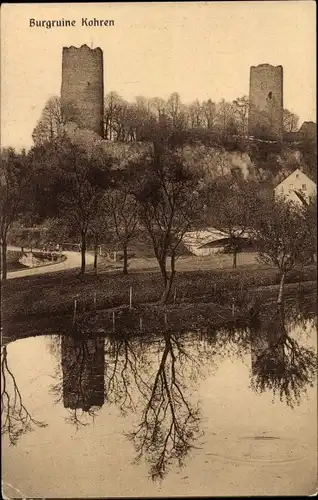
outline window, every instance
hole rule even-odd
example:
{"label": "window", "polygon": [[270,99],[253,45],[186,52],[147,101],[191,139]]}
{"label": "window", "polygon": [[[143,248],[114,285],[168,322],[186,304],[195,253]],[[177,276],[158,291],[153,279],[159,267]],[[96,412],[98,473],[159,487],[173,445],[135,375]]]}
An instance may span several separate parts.
{"label": "window", "polygon": [[270,99],[272,99],[272,92],[269,92],[268,97]]}
{"label": "window", "polygon": [[306,184],[302,184],[302,190],[306,190],[307,189]]}
{"label": "window", "polygon": [[300,178],[299,177],[299,174],[296,174],[296,179]]}

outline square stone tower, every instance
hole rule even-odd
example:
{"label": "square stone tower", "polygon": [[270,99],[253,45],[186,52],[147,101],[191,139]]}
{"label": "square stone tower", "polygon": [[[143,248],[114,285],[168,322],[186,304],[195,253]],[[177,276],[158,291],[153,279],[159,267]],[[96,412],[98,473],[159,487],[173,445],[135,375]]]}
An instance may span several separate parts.
{"label": "square stone tower", "polygon": [[103,137],[104,90],[103,75],[103,51],[99,48],[92,49],[83,44],[80,48],[72,47],[63,47],[62,60],[61,109],[66,121],[74,121],[81,128],[91,130]]}
{"label": "square stone tower", "polygon": [[249,113],[248,120],[248,127],[249,135],[261,138],[276,139],[281,139],[283,134],[283,66],[273,66],[268,63],[250,67]]}

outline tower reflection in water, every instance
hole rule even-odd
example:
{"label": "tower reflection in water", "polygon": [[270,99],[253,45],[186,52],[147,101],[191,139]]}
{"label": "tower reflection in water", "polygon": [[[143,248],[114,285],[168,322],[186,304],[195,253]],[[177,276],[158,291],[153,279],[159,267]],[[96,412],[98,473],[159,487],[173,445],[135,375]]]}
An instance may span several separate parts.
{"label": "tower reflection in water", "polygon": [[78,339],[71,337],[63,336],[61,344],[61,358],[63,377],[63,399],[64,407],[73,410],[81,409],[85,412],[89,412],[94,408],[99,408],[105,403],[105,392],[104,373],[105,369],[104,346],[105,338],[87,339]]}

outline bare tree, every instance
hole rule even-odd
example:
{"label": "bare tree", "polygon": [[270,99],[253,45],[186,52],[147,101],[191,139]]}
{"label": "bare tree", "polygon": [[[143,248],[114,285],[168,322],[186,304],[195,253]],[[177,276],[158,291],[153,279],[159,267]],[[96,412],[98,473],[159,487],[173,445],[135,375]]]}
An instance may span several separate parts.
{"label": "bare tree", "polygon": [[293,113],[286,109],[284,109],[283,112],[283,125],[284,131],[288,133],[295,132],[298,130],[298,126],[299,118],[295,113]]}
{"label": "bare tree", "polygon": [[97,275],[98,269],[98,254],[100,245],[108,243],[114,239],[112,234],[113,228],[113,223],[112,218],[110,201],[108,192],[105,192],[99,200],[97,208],[96,206],[96,211],[91,221],[87,235],[88,239],[93,245],[94,257],[94,262],[93,266],[95,274]]}
{"label": "bare tree", "polygon": [[214,128],[216,120],[216,106],[214,102],[213,103],[211,99],[207,99],[209,100],[203,102],[202,105],[202,110],[205,118],[206,126],[210,131]]}
{"label": "bare tree", "polygon": [[79,116],[79,112],[73,104],[68,104],[64,106],[62,111],[60,97],[53,96],[46,103],[37,124],[32,133],[33,142],[37,146],[53,140],[59,136],[63,135],[65,123],[73,121],[76,122]]}
{"label": "bare tree", "polygon": [[249,100],[247,96],[242,96],[233,101],[234,107],[234,116],[235,116],[239,134],[243,137],[247,136],[248,124],[248,116],[249,104]]}
{"label": "bare tree", "polygon": [[129,243],[133,240],[137,233],[139,220],[139,207],[135,195],[135,190],[139,180],[136,177],[135,166],[134,162],[130,161],[127,166],[124,172],[118,175],[114,187],[109,194],[108,199],[111,219],[114,232],[114,239],[121,248],[123,252],[123,273],[128,274],[128,249]]}
{"label": "bare tree", "polygon": [[233,268],[237,268],[237,255],[244,247],[248,240],[247,233],[252,221],[254,210],[257,205],[257,185],[239,178],[235,183],[232,177],[217,179],[217,180],[207,188],[206,212],[207,222],[215,228],[225,233],[225,238],[224,243],[225,251],[233,254]]}
{"label": "bare tree", "polygon": [[189,122],[190,128],[197,128],[202,127],[204,121],[204,117],[203,106],[199,101],[197,98],[195,101],[188,106],[187,107],[187,113],[189,118]]}
{"label": "bare tree", "polygon": [[305,218],[303,209],[291,202],[283,200],[264,200],[263,203],[259,203],[258,210],[255,210],[255,217],[253,227],[254,238],[258,247],[259,257],[262,262],[276,266],[280,273],[280,284],[277,303],[281,304],[283,300],[284,285],[287,273],[293,269],[296,265],[303,265],[309,262],[315,250],[315,244],[316,240],[315,236],[309,228]]}
{"label": "bare tree", "polygon": [[[172,151],[164,148],[157,143],[153,156],[150,161],[144,163],[140,189],[136,194],[139,205],[139,214],[140,220],[147,232],[153,247],[154,253],[159,265],[165,289],[161,299],[163,303],[168,301],[175,273],[175,264],[181,242],[184,235],[190,228],[199,211],[200,201],[197,190],[198,180],[195,175],[185,168],[179,156]],[[170,256],[171,272],[167,271],[167,260]]]}
{"label": "bare tree", "polygon": [[221,133],[223,135],[227,133],[234,119],[234,117],[233,104],[227,102],[223,99],[217,104],[216,109],[216,123],[217,127]]}
{"label": "bare tree", "polygon": [[104,118],[105,138],[118,141],[125,141],[129,142],[143,140],[146,135],[147,137],[147,129],[152,128],[155,121],[155,116],[152,112],[151,108],[150,101],[141,96],[137,97],[135,103],[130,103],[114,92],[107,94],[105,107]]}
{"label": "bare tree", "polygon": [[41,159],[42,163],[44,160],[51,168],[58,181],[59,189],[57,193],[58,204],[57,208],[58,212],[58,218],[63,219],[63,225],[80,238],[81,244],[81,274],[85,274],[86,262],[86,253],[88,233],[98,211],[104,195],[106,186],[104,177],[107,175],[111,160],[102,152],[94,151],[94,155],[65,139],[59,139],[44,151],[46,157]]}
{"label": "bare tree", "polygon": [[104,135],[105,139],[110,139],[110,140],[114,139],[114,135],[115,125],[114,125],[118,119],[118,115],[121,108],[123,104],[123,100],[117,93],[113,91],[106,95],[105,99],[104,120]]}
{"label": "bare tree", "polygon": [[[34,174],[34,169],[25,152],[21,154],[16,153],[12,148],[1,151],[0,168],[0,226],[1,260],[2,280],[6,280],[7,276],[7,262],[6,258],[7,252],[7,244],[8,234],[13,225],[21,215],[27,191],[29,190]],[[31,198],[28,202],[32,203]]]}
{"label": "bare tree", "polygon": [[181,101],[180,96],[177,92],[173,92],[167,101],[166,109],[168,117],[170,118],[173,129],[183,129],[185,126],[185,118],[184,107]]}
{"label": "bare tree", "polygon": [[[124,102],[118,114],[117,119],[115,122],[115,128],[117,136],[115,140],[121,141],[125,141],[129,142],[136,141],[138,136],[139,128],[141,128],[144,116],[141,110],[137,108],[136,104],[132,103]],[[142,117],[139,117],[141,113]]]}
{"label": "bare tree", "polygon": [[123,273],[128,275],[128,246],[133,237],[135,236],[138,222],[138,205],[135,197],[130,193],[130,189],[126,186],[124,186],[119,190],[113,190],[110,194],[110,202],[112,218],[115,231],[116,239],[119,244],[122,248],[123,254]]}
{"label": "bare tree", "polygon": [[166,108],[167,104],[165,100],[164,99],[157,97],[153,97],[155,98],[150,99],[150,105],[151,109],[155,111],[157,118],[158,121],[159,119],[159,118],[162,114],[166,112]]}

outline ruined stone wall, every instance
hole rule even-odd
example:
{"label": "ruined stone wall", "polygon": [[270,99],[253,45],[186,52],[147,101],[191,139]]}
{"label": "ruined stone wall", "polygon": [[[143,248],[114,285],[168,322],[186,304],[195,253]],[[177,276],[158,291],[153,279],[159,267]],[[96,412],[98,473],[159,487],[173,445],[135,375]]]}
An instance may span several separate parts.
{"label": "ruined stone wall", "polygon": [[91,130],[103,137],[103,111],[104,101],[103,66],[103,53],[100,48],[90,49],[86,44],[78,48],[72,46],[63,48],[62,61],[62,73],[61,102],[62,112],[67,121],[75,121],[79,127]]}
{"label": "ruined stone wall", "polygon": [[275,138],[281,138],[283,133],[283,66],[274,66],[267,64],[262,64],[256,67],[252,66],[250,70],[249,113],[248,126],[249,134],[258,137],[263,135]]}

